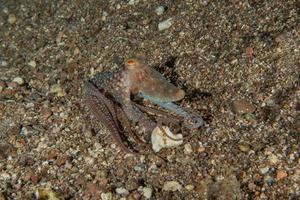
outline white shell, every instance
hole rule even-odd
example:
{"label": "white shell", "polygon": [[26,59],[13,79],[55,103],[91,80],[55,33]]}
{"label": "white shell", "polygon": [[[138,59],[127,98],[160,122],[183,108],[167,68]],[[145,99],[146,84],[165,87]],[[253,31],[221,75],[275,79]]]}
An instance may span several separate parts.
{"label": "white shell", "polygon": [[[157,127],[152,131],[151,140],[152,144],[152,148],[154,151],[155,152],[159,152],[162,148],[166,148],[175,147],[181,145],[183,142],[183,138],[182,134],[179,134],[175,135],[171,132],[169,128],[164,126],[165,127],[161,127],[165,130],[163,131],[158,127]],[[174,140],[172,139],[170,138],[174,138]]]}

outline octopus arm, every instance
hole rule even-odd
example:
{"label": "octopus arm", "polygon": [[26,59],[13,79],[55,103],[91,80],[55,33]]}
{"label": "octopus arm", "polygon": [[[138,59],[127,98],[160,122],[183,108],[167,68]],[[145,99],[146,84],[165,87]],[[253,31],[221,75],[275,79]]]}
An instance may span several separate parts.
{"label": "octopus arm", "polygon": [[111,133],[114,139],[121,148],[123,150],[128,153],[133,153],[129,148],[125,146],[120,135],[120,130],[118,122],[116,117],[117,115],[113,102],[105,97],[105,95],[100,92],[93,84],[87,81],[84,85],[85,101],[86,99],[87,104],[92,112],[96,117]]}

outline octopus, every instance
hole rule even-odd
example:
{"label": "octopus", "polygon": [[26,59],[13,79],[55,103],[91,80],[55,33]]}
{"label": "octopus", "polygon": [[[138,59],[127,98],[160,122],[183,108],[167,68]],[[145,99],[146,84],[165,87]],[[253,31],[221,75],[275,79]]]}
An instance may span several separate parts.
{"label": "octopus", "polygon": [[[147,143],[146,139],[141,139],[135,131],[132,131],[132,127],[138,127],[139,131],[149,134],[158,126],[162,124],[174,125],[182,124],[183,127],[189,129],[197,129],[203,125],[203,120],[201,116],[193,112],[190,112],[173,102],[182,100],[185,96],[185,92],[171,83],[161,74],[153,68],[145,64],[143,60],[134,58],[125,61],[121,68],[114,71],[107,71],[98,73],[93,77],[85,82],[83,88],[86,104],[94,115],[109,131],[120,148],[127,153],[136,153],[140,151],[133,147],[124,134],[129,133],[139,144]],[[133,100],[134,97],[146,100],[163,109],[163,110],[143,105]]]}

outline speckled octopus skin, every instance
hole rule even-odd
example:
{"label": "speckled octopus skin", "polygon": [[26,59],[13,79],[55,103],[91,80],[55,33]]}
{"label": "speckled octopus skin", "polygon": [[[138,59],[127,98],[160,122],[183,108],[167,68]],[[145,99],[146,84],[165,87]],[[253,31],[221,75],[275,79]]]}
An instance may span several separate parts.
{"label": "speckled octopus skin", "polygon": [[[180,100],[184,98],[185,92],[167,81],[160,73],[144,64],[141,60],[135,59],[130,59],[125,62],[125,67],[121,69],[111,72],[104,72],[96,74],[93,78],[86,82],[84,86],[84,92],[89,106],[96,116],[98,115],[98,119],[105,122],[101,122],[106,126],[114,133],[118,131],[118,124],[116,121],[116,111],[113,110],[113,104],[118,104],[125,113],[128,119],[134,124],[136,124],[146,132],[151,132],[156,127],[156,123],[148,117],[148,115],[140,111],[131,101],[131,95],[137,95],[146,99],[168,110],[184,119],[184,126],[190,129],[198,128],[204,124],[201,116],[189,113],[179,106],[171,102]],[[114,136],[118,143],[122,140],[119,136]],[[109,99],[105,98],[109,95]],[[104,105],[100,105],[101,101]],[[102,111],[102,115],[98,113]]]}

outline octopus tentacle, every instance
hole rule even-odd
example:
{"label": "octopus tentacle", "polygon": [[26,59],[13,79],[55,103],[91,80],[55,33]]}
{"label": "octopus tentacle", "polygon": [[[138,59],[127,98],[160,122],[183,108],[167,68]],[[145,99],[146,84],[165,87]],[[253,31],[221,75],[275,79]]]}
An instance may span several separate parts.
{"label": "octopus tentacle", "polygon": [[127,147],[124,144],[120,135],[120,131],[118,123],[116,121],[116,113],[114,110],[112,102],[108,99],[93,86],[90,82],[86,82],[84,86],[85,96],[86,101],[89,106],[90,106],[91,110],[94,114],[106,127],[111,133],[114,139],[121,148],[123,150],[127,153],[135,153]]}

